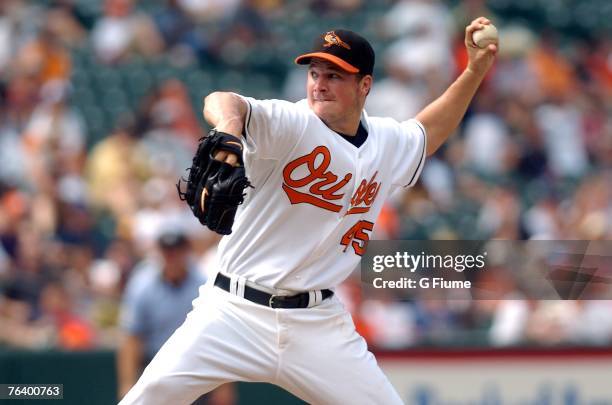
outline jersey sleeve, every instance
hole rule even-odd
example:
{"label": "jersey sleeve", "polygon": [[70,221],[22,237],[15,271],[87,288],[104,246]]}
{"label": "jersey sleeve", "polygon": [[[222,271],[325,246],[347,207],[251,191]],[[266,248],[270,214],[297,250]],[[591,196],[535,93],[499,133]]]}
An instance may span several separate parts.
{"label": "jersey sleeve", "polygon": [[246,150],[254,158],[279,160],[293,149],[303,134],[307,123],[306,115],[302,108],[295,104],[284,100],[258,100],[248,97],[242,97],[248,104],[248,108],[245,125]]}
{"label": "jersey sleeve", "polygon": [[399,128],[396,133],[397,137],[394,147],[394,172],[393,184],[396,186],[410,187],[415,184],[422,170],[425,161],[426,151],[426,133],[422,124],[415,119],[413,119],[399,123]]}

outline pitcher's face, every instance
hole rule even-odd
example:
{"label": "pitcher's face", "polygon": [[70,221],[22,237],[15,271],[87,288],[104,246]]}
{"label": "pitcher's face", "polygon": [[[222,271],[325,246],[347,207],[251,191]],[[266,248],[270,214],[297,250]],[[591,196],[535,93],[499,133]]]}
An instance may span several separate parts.
{"label": "pitcher's face", "polygon": [[358,75],[349,73],[341,69],[332,63],[319,59],[313,58],[308,70],[307,91],[307,98],[310,107],[320,119],[333,129],[339,121],[340,122],[348,117],[359,116],[363,107],[363,101],[364,99],[362,79]]}

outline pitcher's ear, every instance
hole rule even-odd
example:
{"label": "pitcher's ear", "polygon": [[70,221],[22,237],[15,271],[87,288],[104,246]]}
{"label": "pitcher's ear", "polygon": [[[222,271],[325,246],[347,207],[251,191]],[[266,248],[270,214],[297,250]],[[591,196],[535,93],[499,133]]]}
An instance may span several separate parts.
{"label": "pitcher's ear", "polygon": [[373,77],[370,75],[366,75],[361,78],[360,83],[360,89],[365,92],[366,97],[368,95],[371,89],[373,82]]}

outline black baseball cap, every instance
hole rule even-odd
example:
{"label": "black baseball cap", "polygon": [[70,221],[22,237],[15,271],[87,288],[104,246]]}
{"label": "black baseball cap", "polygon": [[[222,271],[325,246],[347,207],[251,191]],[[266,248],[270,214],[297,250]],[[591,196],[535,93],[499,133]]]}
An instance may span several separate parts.
{"label": "black baseball cap", "polygon": [[354,32],[349,30],[337,29],[325,33],[319,36],[315,39],[313,49],[311,52],[298,56],[295,60],[296,64],[304,65],[309,64],[313,57],[320,58],[335,64],[344,70],[350,73],[372,74],[375,61],[375,56],[373,48],[366,39]]}

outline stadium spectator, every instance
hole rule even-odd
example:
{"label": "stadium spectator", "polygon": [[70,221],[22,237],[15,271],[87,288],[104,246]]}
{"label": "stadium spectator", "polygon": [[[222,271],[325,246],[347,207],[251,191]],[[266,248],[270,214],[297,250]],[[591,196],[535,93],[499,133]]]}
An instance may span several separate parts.
{"label": "stadium spectator", "polygon": [[151,19],[148,15],[135,12],[133,0],[104,0],[104,16],[97,21],[91,33],[92,45],[100,61],[108,64],[117,63],[128,56],[133,49],[148,57],[153,57],[161,52],[163,43]]}
{"label": "stadium spectator", "polygon": [[158,238],[159,257],[148,258],[137,266],[126,288],[121,309],[121,328],[124,334],[118,356],[118,367],[120,398],[124,395],[137,380],[140,374],[162,345],[177,327],[181,325],[191,308],[191,303],[197,296],[199,287],[205,282],[205,278],[194,268],[190,254],[189,241],[183,233],[165,233]]}

